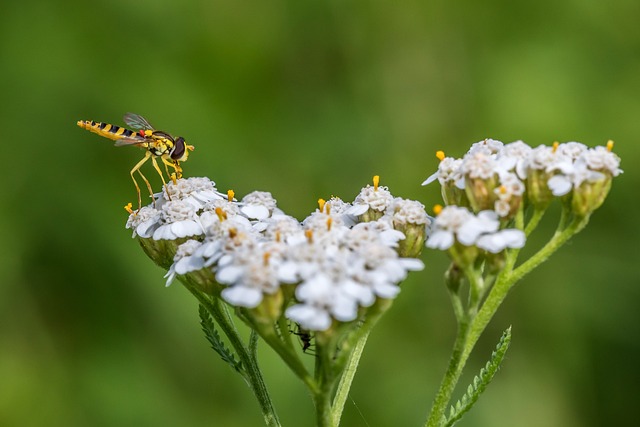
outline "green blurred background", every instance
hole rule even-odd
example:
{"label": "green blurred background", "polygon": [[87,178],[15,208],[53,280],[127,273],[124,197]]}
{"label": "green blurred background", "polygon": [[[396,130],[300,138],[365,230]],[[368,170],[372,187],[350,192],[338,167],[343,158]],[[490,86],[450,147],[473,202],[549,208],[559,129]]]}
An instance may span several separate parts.
{"label": "green blurred background", "polygon": [[[374,2],[354,1],[132,1],[22,0],[0,4],[0,81],[3,176],[0,204],[0,426],[261,426],[259,408],[244,383],[210,350],[198,326],[196,302],[179,285],[164,289],[163,272],[147,260],[124,226],[127,216],[121,206],[136,199],[128,172],[143,153],[134,149],[114,149],[111,142],[75,127],[80,118],[120,124],[123,112],[139,112],[161,129],[186,137],[196,148],[185,168],[187,176],[210,176],[222,191],[232,187],[239,196],[256,189],[272,191],[282,208],[301,219],[314,208],[316,199],[333,195],[349,200],[377,173],[396,196],[418,199],[429,207],[440,201],[438,187],[419,184],[437,168],[436,149],[460,157],[471,143],[489,136],[507,142],[521,138],[532,145],[575,139],[592,146],[614,139],[625,173],[617,179],[605,205],[593,216],[590,226],[514,290],[480,342],[467,371],[467,378],[485,362],[503,330],[513,324],[513,344],[495,381],[461,426],[603,426],[633,424],[640,380],[639,323],[638,187],[640,94],[640,4],[637,0],[512,2],[503,0]],[[428,268],[408,279],[394,307],[371,336],[345,412],[344,426],[421,426],[446,365],[455,330],[452,312],[441,278],[447,263],[444,255],[427,250],[423,256]],[[285,426],[313,426],[313,410],[302,384],[263,346],[264,372]],[[555,225],[550,214],[534,244],[541,243]]]}

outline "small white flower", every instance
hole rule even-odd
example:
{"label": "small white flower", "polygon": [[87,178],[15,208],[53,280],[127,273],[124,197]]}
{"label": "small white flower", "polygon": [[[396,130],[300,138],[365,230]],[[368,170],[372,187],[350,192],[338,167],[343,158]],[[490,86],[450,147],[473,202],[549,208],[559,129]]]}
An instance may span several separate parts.
{"label": "small white flower", "polygon": [[399,198],[395,198],[393,202],[389,207],[385,213],[390,216],[393,224],[412,224],[429,226],[431,222],[431,218],[427,214],[424,205],[417,201]]}
{"label": "small white flower", "polygon": [[204,260],[202,257],[195,255],[198,249],[202,246],[201,242],[194,240],[188,240],[179,246],[174,257],[174,262],[167,273],[164,277],[167,278],[166,286],[169,286],[175,278],[176,275],[183,275],[204,268]]}
{"label": "small white flower", "polygon": [[497,171],[497,163],[493,155],[484,150],[476,149],[478,150],[471,151],[465,155],[460,169],[462,174],[470,178],[487,179],[493,178]]}
{"label": "small white flower", "polygon": [[[167,183],[163,192],[158,194],[157,203],[161,208],[163,204],[170,201],[180,200],[193,206],[197,210],[201,209],[206,203],[215,200],[224,199],[228,196],[218,192],[213,181],[205,177],[193,177],[185,179],[183,178],[177,180],[175,184],[171,181]],[[167,192],[170,198],[167,198]]]}
{"label": "small white flower", "polygon": [[526,237],[523,231],[516,229],[504,229],[494,233],[482,235],[476,242],[476,246],[489,252],[494,253],[498,253],[507,248],[522,248],[526,241]]}
{"label": "small white flower", "polygon": [[255,191],[254,192],[247,194],[242,200],[240,204],[242,213],[250,219],[260,220],[264,220],[274,213],[283,214],[276,206],[277,202],[269,192]]}
{"label": "small white flower", "polygon": [[486,210],[478,213],[477,216],[473,216],[458,228],[457,233],[457,240],[464,245],[469,246],[474,245],[479,236],[497,231],[499,227],[499,222],[497,212]]}
{"label": "small white flower", "polygon": [[526,174],[527,158],[530,154],[532,150],[530,146],[522,141],[515,141],[504,146],[502,150],[498,153],[496,161],[500,171],[513,172],[521,179],[526,179]]}
{"label": "small white flower", "polygon": [[431,248],[445,250],[450,248],[456,240],[464,246],[475,246],[493,253],[499,252],[507,248],[518,248],[524,246],[525,236],[521,230],[511,229],[499,230],[499,224],[498,215],[493,211],[482,211],[475,216],[465,208],[454,206],[448,206],[443,209],[435,219],[433,232],[426,242],[426,246]]}
{"label": "small white flower", "polygon": [[490,154],[494,154],[498,153],[502,149],[504,145],[501,141],[488,138],[481,141],[475,142],[477,143],[472,144],[468,152],[471,153],[478,152],[482,152]]}
{"label": "small white flower", "polygon": [[618,176],[619,174],[623,172],[619,167],[620,163],[620,159],[616,154],[601,146],[600,146],[590,149],[582,153],[575,163],[584,163],[590,170],[597,171],[607,171],[614,177]]}
{"label": "small white flower", "polygon": [[437,179],[442,187],[450,182],[454,183],[454,185],[460,189],[464,189],[464,176],[461,172],[462,159],[455,159],[451,157],[445,157],[439,162],[438,170],[423,182],[422,185],[427,185]]}
{"label": "small white flower", "polygon": [[519,198],[524,194],[525,186],[515,173],[507,172],[500,173],[500,186],[494,189],[494,192],[498,197],[494,205],[495,212],[501,217],[507,217],[511,212],[512,207],[511,203],[514,198]]}
{"label": "small white flower", "polygon": [[204,234],[204,231],[200,223],[196,214],[196,208],[190,203],[179,200],[175,200],[166,202],[162,205],[161,214],[161,218],[162,224],[153,232],[153,240],[173,240],[180,238]]}
{"label": "small white flower", "polygon": [[565,143],[559,144],[557,150],[560,154],[569,158],[574,161],[583,153],[588,150],[588,147],[584,144],[577,142],[567,142]]}
{"label": "small white flower", "polygon": [[156,228],[160,225],[161,215],[160,211],[157,210],[151,206],[143,206],[139,212],[130,214],[125,227],[133,230],[132,238],[133,237],[139,236],[143,238],[151,238]]}
{"label": "small white flower", "polygon": [[277,276],[279,260],[277,256],[260,245],[254,246],[245,246],[243,250],[237,250],[224,256],[219,260],[215,279],[220,283],[230,287],[222,291],[222,297],[232,305],[250,308],[256,307],[262,300],[265,293],[272,294],[279,289],[280,282]]}
{"label": "small white flower", "polygon": [[368,185],[363,188],[354,201],[352,207],[346,211],[348,214],[358,216],[363,214],[370,209],[376,211],[383,212],[389,206],[393,199],[393,197],[386,186],[374,186]]}
{"label": "small white flower", "polygon": [[462,226],[473,218],[473,214],[466,208],[455,206],[446,206],[435,219],[432,233],[426,242],[426,246],[430,248],[444,250],[449,249],[455,241],[455,235]]}

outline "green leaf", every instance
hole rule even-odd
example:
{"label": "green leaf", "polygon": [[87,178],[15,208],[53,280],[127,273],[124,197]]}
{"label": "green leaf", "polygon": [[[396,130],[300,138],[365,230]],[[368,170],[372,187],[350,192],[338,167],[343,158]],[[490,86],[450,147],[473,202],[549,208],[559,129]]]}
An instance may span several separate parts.
{"label": "green leaf", "polygon": [[456,403],[450,407],[449,416],[446,420],[443,425],[447,427],[453,426],[456,422],[460,420],[465,413],[470,410],[487,386],[491,381],[498,370],[503,360],[510,343],[511,337],[511,326],[503,334],[497,346],[495,351],[493,351],[490,359],[485,366],[480,371],[479,375],[475,376],[472,383],[468,386],[465,394]]}
{"label": "green leaf", "polygon": [[236,371],[244,375],[244,368],[241,361],[237,361],[233,352],[226,348],[218,332],[215,328],[215,324],[212,318],[204,306],[200,305],[199,308],[200,323],[203,331],[213,350],[221,356],[222,360],[228,363]]}

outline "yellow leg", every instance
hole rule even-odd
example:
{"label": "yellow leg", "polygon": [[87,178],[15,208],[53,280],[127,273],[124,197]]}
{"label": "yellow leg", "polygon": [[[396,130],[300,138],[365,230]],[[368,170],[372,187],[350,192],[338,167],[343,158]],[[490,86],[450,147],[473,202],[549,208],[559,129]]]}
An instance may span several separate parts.
{"label": "yellow leg", "polygon": [[172,200],[171,199],[170,195],[166,187],[166,183],[164,179],[164,177],[161,170],[158,165],[157,161],[156,161],[155,157],[152,157],[152,163],[157,172],[161,178],[161,179],[163,183],[163,187],[165,190],[166,195],[167,193],[168,200]]}
{"label": "yellow leg", "polygon": [[130,172],[131,177],[133,181],[137,191],[138,201],[138,208],[137,212],[139,212],[141,208],[141,192],[138,184],[133,174],[137,171],[142,176],[150,191],[152,191],[149,183],[144,176],[140,171],[141,166],[148,160],[151,154],[148,150],[145,154],[144,158],[137,163]]}
{"label": "yellow leg", "polygon": [[168,166],[172,167],[175,171],[177,178],[181,178],[182,176],[182,170],[180,166],[178,161],[175,161],[171,162],[166,159],[162,156],[162,160],[165,165],[165,168],[167,168],[167,172],[168,176],[171,176],[168,171]]}
{"label": "yellow leg", "polygon": [[149,182],[142,172],[140,171],[142,170],[138,170],[139,175],[140,175],[146,184],[147,187],[153,203],[153,207],[155,208],[155,200],[153,197],[153,190]]}
{"label": "yellow leg", "polygon": [[176,176],[175,172],[173,173],[170,172],[168,166],[172,166],[173,168],[173,165],[165,160],[166,159],[162,158],[163,163],[168,177],[173,183],[175,186],[177,183]]}

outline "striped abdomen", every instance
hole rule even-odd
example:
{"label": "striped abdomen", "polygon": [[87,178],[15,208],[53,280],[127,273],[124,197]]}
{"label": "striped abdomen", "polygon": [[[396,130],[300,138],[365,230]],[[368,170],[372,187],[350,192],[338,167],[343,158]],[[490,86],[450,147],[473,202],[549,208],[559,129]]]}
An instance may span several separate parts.
{"label": "striped abdomen", "polygon": [[83,120],[77,122],[78,126],[104,137],[114,140],[118,140],[124,138],[135,138],[139,136],[141,140],[145,139],[138,134],[128,129],[107,123]]}

